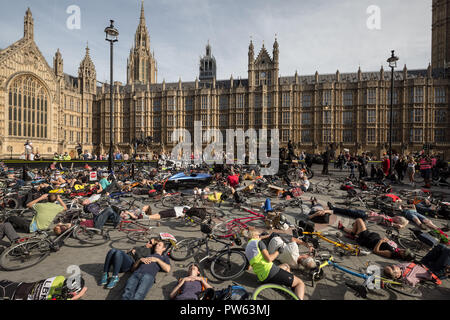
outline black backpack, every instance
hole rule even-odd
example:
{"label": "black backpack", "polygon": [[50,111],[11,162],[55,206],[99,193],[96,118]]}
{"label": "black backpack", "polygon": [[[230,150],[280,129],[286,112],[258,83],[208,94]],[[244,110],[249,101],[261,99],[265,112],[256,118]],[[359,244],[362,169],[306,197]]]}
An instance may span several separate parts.
{"label": "black backpack", "polygon": [[216,290],[210,288],[202,292],[199,296],[199,300],[219,300],[223,301],[228,300],[236,300],[234,301],[243,300],[250,300],[250,293],[243,287],[239,285],[229,285],[226,289]]}

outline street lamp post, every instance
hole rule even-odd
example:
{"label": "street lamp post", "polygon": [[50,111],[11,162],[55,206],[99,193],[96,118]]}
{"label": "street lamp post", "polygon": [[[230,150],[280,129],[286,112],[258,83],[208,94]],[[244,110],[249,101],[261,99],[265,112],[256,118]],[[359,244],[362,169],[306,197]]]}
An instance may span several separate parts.
{"label": "street lamp post", "polygon": [[105,29],[106,37],[106,41],[110,42],[110,142],[109,157],[109,161],[108,168],[109,172],[112,172],[114,166],[113,151],[113,142],[114,144],[113,135],[113,127],[114,121],[113,123],[114,112],[113,79],[113,47],[114,43],[118,41],[118,37],[119,33],[117,29],[114,26],[114,20],[110,20],[110,26]]}
{"label": "street lamp post", "polygon": [[391,56],[387,61],[389,64],[390,69],[391,67],[391,87],[390,108],[390,118],[389,139],[389,160],[390,166],[389,171],[389,175],[391,175],[392,171],[392,141],[393,119],[393,104],[394,98],[393,100],[394,94],[394,69],[397,65],[397,61],[400,59],[394,54],[395,52],[393,49],[391,52]]}

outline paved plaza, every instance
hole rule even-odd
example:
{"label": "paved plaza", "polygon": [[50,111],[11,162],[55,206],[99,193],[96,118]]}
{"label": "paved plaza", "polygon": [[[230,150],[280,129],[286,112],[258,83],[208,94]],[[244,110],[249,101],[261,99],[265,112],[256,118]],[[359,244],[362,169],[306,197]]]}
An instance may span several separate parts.
{"label": "paved plaza", "polygon": [[[107,290],[97,285],[101,274],[106,253],[112,248],[127,250],[137,245],[128,240],[125,233],[115,230],[110,233],[112,240],[101,246],[88,248],[77,247],[77,241],[73,239],[68,239],[65,245],[57,252],[52,254],[38,265],[25,270],[10,272],[0,271],[0,279],[7,279],[13,281],[31,282],[58,275],[68,276],[67,267],[71,265],[79,265],[87,284],[88,290],[83,300],[119,300],[121,296],[129,274],[120,274],[121,279],[118,285],[112,290]],[[356,278],[327,266],[325,270],[325,277],[312,287],[309,278],[300,269],[293,272],[306,283],[305,300],[351,300],[360,299],[344,285],[346,281],[362,283],[362,279]],[[167,274],[160,272],[157,277],[157,281],[147,296],[146,300],[168,300],[170,291],[177,285],[177,279],[187,276],[187,267],[194,259],[190,259],[184,262],[176,262],[171,260],[171,272]],[[360,257],[340,257],[336,254],[336,260],[344,266],[357,271],[365,271],[368,265],[378,265],[382,268],[388,264],[399,262],[391,260],[372,254]],[[154,230],[158,232],[170,232],[179,239],[190,237],[203,237],[198,227],[187,227],[184,222],[173,219],[164,221]],[[438,287],[431,286],[423,288],[423,300],[450,300],[450,281],[446,280]],[[396,300],[415,299],[387,290],[382,289],[374,291],[367,296],[369,300]],[[251,293],[258,286],[257,279],[253,273],[247,271],[233,282],[244,286]],[[307,193],[301,197],[308,200],[313,194],[325,206],[328,200],[335,204],[346,193],[338,189],[333,196],[329,196]],[[317,226],[322,231],[337,232],[337,224],[340,219],[346,226],[352,224],[352,219],[332,215],[329,226]],[[205,275],[212,286],[218,289],[226,288],[231,282],[218,282],[210,273],[206,266]],[[291,207],[285,213],[290,222],[294,221],[300,210]],[[315,183],[325,178],[320,174],[321,167],[315,164],[314,168],[316,175],[310,182]],[[369,229],[384,235],[386,231],[381,226],[370,224]],[[342,176],[347,173],[337,171],[330,166],[331,177]],[[229,207],[221,207],[227,216],[232,217]],[[448,221],[432,219],[439,226],[445,225]],[[154,213],[162,210],[162,206],[158,203],[153,208]],[[408,185],[400,187],[395,185],[394,190],[402,188],[413,189]],[[450,195],[450,189],[438,189]],[[322,241],[320,246],[332,249]],[[346,237],[344,241],[353,242]],[[301,253],[306,249],[301,248]]]}

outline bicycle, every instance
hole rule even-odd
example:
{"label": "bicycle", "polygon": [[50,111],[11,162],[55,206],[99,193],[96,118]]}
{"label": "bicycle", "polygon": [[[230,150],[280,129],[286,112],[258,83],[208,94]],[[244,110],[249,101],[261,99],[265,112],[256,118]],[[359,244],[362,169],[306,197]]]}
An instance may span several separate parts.
{"label": "bicycle", "polygon": [[294,292],[288,288],[277,284],[267,283],[269,284],[263,284],[256,288],[252,296],[252,300],[300,300],[298,296]]}
{"label": "bicycle", "polygon": [[367,298],[369,291],[375,288],[379,288],[383,289],[386,288],[396,292],[398,292],[411,297],[421,297],[422,293],[419,289],[409,285],[404,281],[396,281],[379,276],[374,273],[362,273],[351,270],[342,266],[335,262],[333,257],[331,256],[322,263],[316,261],[317,265],[316,269],[311,274],[312,285],[314,288],[314,283],[320,280],[324,277],[324,268],[327,266],[331,266],[346,273],[365,280],[362,285],[354,285],[346,282],[347,286],[356,291],[357,294],[363,298]]}
{"label": "bicycle", "polygon": [[[201,230],[205,237],[199,239],[195,238],[190,238],[179,241],[176,245],[171,247],[168,252],[169,257],[176,261],[184,261],[192,257],[200,266],[204,260],[211,261],[210,268],[211,273],[216,279],[224,281],[234,279],[240,276],[248,267],[248,262],[243,249],[241,248],[231,248],[235,244],[240,245],[241,241],[237,236],[227,242],[221,240],[212,233],[212,227],[208,224],[201,224]],[[215,253],[211,255],[209,243],[211,241],[218,243],[225,245]],[[206,254],[203,258],[199,259],[199,252],[201,247],[205,247]]]}
{"label": "bicycle", "polygon": [[267,217],[263,214],[255,212],[250,209],[245,207],[241,207],[241,209],[253,215],[240,218],[234,218],[218,224],[214,226],[212,231],[214,235],[219,238],[228,238],[233,237],[240,234],[245,230],[249,229],[247,223],[255,221],[259,221],[263,220],[265,222]]}
{"label": "bicycle", "polygon": [[172,208],[176,206],[188,206],[194,202],[192,201],[196,198],[192,195],[190,195],[179,192],[175,192],[177,193],[170,193],[166,194],[161,198],[161,202],[164,207]]}
{"label": "bicycle", "polygon": [[95,228],[91,228],[80,225],[81,219],[84,217],[78,212],[74,212],[76,218],[72,220],[72,226],[65,231],[60,235],[53,239],[46,231],[38,231],[33,237],[21,239],[21,242],[6,249],[0,256],[0,265],[4,270],[11,271],[26,269],[39,263],[49,256],[51,252],[57,252],[67,239],[72,236],[79,240],[80,244],[84,245],[95,246],[101,245],[110,240],[109,233]]}
{"label": "bicycle", "polygon": [[418,238],[416,232],[420,233],[424,232],[420,230],[416,231],[413,229],[409,228],[409,236],[405,236],[401,234],[399,230],[392,228],[386,229],[386,235],[400,246],[402,248],[411,250],[416,256],[416,260],[421,258],[432,248],[426,244]]}
{"label": "bicycle", "polygon": [[299,226],[299,220],[296,220],[296,227],[298,234],[298,238],[303,240],[307,242],[311,242],[315,248],[315,249],[319,249],[319,244],[317,239],[313,239],[314,235],[315,236],[333,245],[342,257],[347,254],[354,255],[354,256],[367,255],[371,253],[361,249],[359,245],[348,244],[343,242],[339,239],[341,234],[336,232],[335,239],[331,239],[332,235],[316,231],[310,232],[304,231],[303,227]]}

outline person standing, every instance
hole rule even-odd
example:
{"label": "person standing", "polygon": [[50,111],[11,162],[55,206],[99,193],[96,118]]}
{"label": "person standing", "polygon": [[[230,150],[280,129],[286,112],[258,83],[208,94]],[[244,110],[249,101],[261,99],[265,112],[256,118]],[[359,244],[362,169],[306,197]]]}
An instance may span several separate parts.
{"label": "person standing", "polygon": [[78,141],[77,147],[76,145],[77,156],[78,154],[77,159],[81,159],[82,151],[82,147],[80,143]]}
{"label": "person standing", "polygon": [[389,157],[386,153],[384,156],[384,159],[382,163],[383,172],[386,178],[387,177],[389,176],[391,166]]}
{"label": "person standing", "polygon": [[326,147],[326,149],[324,153],[323,154],[323,167],[322,174],[324,175],[328,175],[328,168],[329,164],[330,154],[328,147]]}
{"label": "person standing", "polygon": [[427,157],[424,153],[419,161],[419,162],[421,174],[424,179],[425,185],[424,187],[428,188],[430,187],[431,177],[431,167],[432,169],[431,161],[428,156]]}
{"label": "person standing", "polygon": [[25,147],[25,158],[27,161],[30,160],[30,154],[31,154],[33,150],[32,144],[28,139],[24,145]]}

